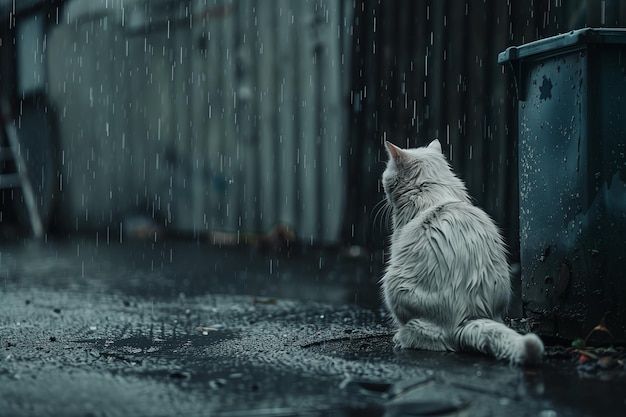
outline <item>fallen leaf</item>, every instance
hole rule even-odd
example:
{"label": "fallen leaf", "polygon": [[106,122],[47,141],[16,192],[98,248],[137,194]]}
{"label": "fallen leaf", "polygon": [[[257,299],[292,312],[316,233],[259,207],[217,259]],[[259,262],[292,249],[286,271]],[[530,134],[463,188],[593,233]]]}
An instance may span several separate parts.
{"label": "fallen leaf", "polygon": [[605,325],[601,324],[600,324],[596,326],[592,329],[592,332],[598,331],[602,331],[607,333],[607,334],[611,335],[610,331],[609,330]]}
{"label": "fallen leaf", "polygon": [[598,365],[600,368],[607,369],[611,369],[615,368],[619,366],[619,362],[614,359],[613,357],[609,356],[603,356],[598,359]]}
{"label": "fallen leaf", "polygon": [[195,329],[200,332],[201,332],[206,335],[207,334],[210,332],[214,332],[218,331],[218,329],[214,327],[197,326]]}
{"label": "fallen leaf", "polygon": [[578,350],[579,351],[577,352],[581,354],[581,358],[584,356],[588,357],[586,358],[589,359],[598,359],[598,356],[595,354],[589,351],[585,350]]}
{"label": "fallen leaf", "polygon": [[586,346],[586,344],[591,335],[596,332],[602,332],[606,333],[610,336],[613,337],[609,330],[606,326],[604,316],[600,321],[600,323],[593,328],[585,338],[584,341],[584,346]]}
{"label": "fallen leaf", "polygon": [[277,304],[277,300],[274,298],[265,298],[253,297],[253,304],[258,304],[275,305]]}

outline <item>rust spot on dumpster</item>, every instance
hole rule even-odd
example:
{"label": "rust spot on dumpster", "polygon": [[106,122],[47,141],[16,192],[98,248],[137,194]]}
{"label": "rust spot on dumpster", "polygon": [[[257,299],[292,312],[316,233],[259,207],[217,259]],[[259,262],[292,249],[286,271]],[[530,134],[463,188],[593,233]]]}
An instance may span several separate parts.
{"label": "rust spot on dumpster", "polygon": [[559,298],[563,298],[569,286],[571,278],[571,273],[570,266],[566,262],[562,262],[555,289],[555,295]]}

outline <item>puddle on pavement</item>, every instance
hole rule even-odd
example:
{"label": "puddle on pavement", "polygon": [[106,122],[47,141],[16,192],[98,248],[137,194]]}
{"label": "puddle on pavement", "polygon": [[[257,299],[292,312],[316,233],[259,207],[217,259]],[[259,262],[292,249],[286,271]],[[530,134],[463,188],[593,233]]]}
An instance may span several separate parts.
{"label": "puddle on pavement", "polygon": [[204,332],[199,335],[184,335],[165,338],[140,336],[117,339],[118,338],[104,339],[90,339],[76,340],[72,342],[90,347],[95,353],[105,358],[112,358],[135,364],[141,364],[145,358],[150,357],[178,359],[182,356],[200,356],[205,348],[236,336],[236,332],[222,330],[218,331]]}
{"label": "puddle on pavement", "polygon": [[349,333],[342,337],[328,340],[317,341],[303,346],[305,348],[313,352],[340,358],[347,360],[367,360],[371,361],[378,360],[391,360],[395,358],[392,337],[392,333],[362,337],[357,335],[353,336]]}

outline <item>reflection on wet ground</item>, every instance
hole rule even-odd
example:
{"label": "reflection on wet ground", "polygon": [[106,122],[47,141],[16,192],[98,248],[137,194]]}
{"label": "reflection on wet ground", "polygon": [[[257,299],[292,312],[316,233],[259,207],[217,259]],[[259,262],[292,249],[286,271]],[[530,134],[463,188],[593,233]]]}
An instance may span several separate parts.
{"label": "reflection on wet ground", "polygon": [[22,246],[0,248],[5,258],[0,260],[0,276],[7,282],[18,283],[22,280],[28,280],[30,284],[91,290],[105,289],[129,295],[159,299],[210,294],[242,294],[263,297],[288,298],[326,301],[336,303],[352,303],[373,307],[379,304],[377,282],[382,273],[382,253],[375,256],[350,256],[349,251],[304,248],[288,256],[260,254],[254,248],[218,247],[203,243],[186,241],[162,242],[136,242],[106,244],[94,239],[51,243],[29,242]]}
{"label": "reflection on wet ground", "polygon": [[553,354],[540,367],[521,369],[477,355],[394,350],[390,326],[380,310],[377,282],[383,265],[380,259],[350,257],[337,250],[305,250],[287,257],[260,255],[247,248],[221,248],[187,241],[104,244],[85,240],[14,245],[0,248],[0,344],[0,415],[177,415],[260,416],[391,416],[414,415],[478,416],[558,416],[623,415],[626,410],[626,370],[622,365],[583,373],[570,356]]}

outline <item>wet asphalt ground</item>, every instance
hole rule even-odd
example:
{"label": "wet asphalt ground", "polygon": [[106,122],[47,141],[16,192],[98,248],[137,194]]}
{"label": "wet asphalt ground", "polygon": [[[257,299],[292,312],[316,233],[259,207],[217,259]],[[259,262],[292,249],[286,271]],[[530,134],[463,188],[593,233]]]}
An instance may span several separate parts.
{"label": "wet asphalt ground", "polygon": [[88,238],[80,240],[17,243],[0,245],[0,416],[201,416],[546,416],[626,416],[626,372],[620,350],[609,350],[614,360],[601,366],[586,366],[581,357],[564,348],[551,348],[544,363],[534,368],[518,368],[480,355],[395,350],[391,341],[392,331],[380,306],[377,283],[382,271],[382,256],[351,256],[337,249],[302,249],[290,255],[262,254],[250,248],[223,248],[193,241],[111,242]]}

